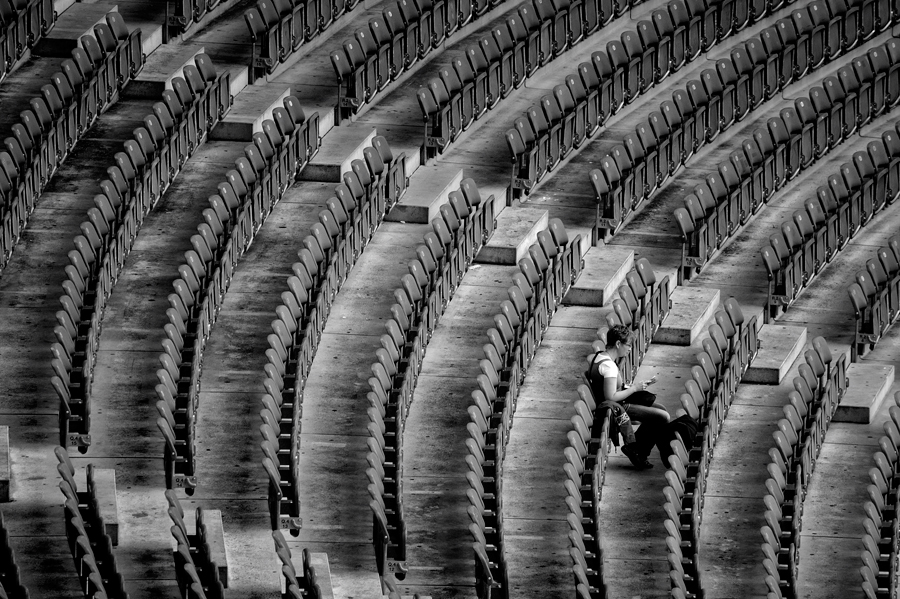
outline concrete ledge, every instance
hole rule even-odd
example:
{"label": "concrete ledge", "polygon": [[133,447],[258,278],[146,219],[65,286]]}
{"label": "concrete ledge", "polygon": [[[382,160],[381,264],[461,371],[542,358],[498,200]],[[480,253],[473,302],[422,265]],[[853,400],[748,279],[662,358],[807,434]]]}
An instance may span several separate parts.
{"label": "concrete ledge", "polygon": [[625,279],[626,274],[634,268],[634,251],[616,246],[592,247],[584,256],[584,267],[577,279],[564,298],[563,303],[569,305],[596,306],[603,306],[611,302],[618,287]]}
{"label": "concrete ledge", "polygon": [[342,174],[349,171],[351,162],[356,159],[364,159],[363,150],[371,145],[373,139],[377,133],[376,129],[369,127],[352,127],[335,127],[323,138],[323,142],[317,154],[300,173],[299,180],[308,181],[317,181],[338,183],[342,182]]}
{"label": "concrete ledge", "polygon": [[271,85],[266,87],[254,86],[247,86],[240,94],[235,96],[233,104],[227,115],[214,128],[210,134],[210,140],[251,141],[253,133],[262,131],[262,121],[272,118],[272,111],[275,107],[282,106],[284,98],[290,95],[290,86]]}
{"label": "concrete ledge", "polygon": [[316,579],[322,592],[321,599],[334,599],[334,595],[332,579],[327,553],[311,553],[309,555],[310,562],[308,566],[315,571]]}
{"label": "concrete ledge", "polygon": [[10,461],[9,438],[9,426],[0,426],[0,502],[4,503],[10,501],[11,465]]}
{"label": "concrete ledge", "polygon": [[807,337],[807,327],[764,324],[759,332],[760,348],[758,354],[743,377],[742,382],[777,385],[781,383],[797,357],[803,350],[806,345]]}
{"label": "concrete ledge", "polygon": [[216,564],[220,579],[224,587],[228,588],[228,558],[227,551],[224,540],[224,530],[221,511],[213,509],[203,509],[203,522],[206,528],[207,542],[210,548],[210,560]]}
{"label": "concrete ledge", "polygon": [[497,218],[497,226],[488,243],[484,245],[474,261],[478,263],[509,265],[516,265],[520,259],[527,255],[529,246],[537,241],[537,232],[548,228],[549,212],[543,209],[529,208],[518,208],[514,210],[504,210]]}
{"label": "concrete ledge", "polygon": [[705,331],[707,324],[719,306],[720,294],[719,289],[680,286],[672,294],[672,308],[668,316],[652,339],[654,343],[689,346]]}
{"label": "concrete ledge", "polygon": [[438,217],[440,206],[448,202],[448,194],[452,191],[459,189],[463,176],[463,171],[460,167],[453,165],[442,165],[440,166],[423,166],[415,177],[411,178],[409,186],[399,203],[393,207],[385,219],[392,222],[403,222],[421,224],[429,224],[433,218]]}
{"label": "concrete ledge", "polygon": [[96,5],[81,3],[75,3],[60,15],[55,25],[48,35],[41,38],[33,48],[33,53],[40,56],[64,58],[71,58],[70,51],[80,45],[80,38],[84,35],[93,35],[93,26],[99,23],[106,23],[105,15],[110,12],[117,12],[117,5]]}
{"label": "concrete ledge", "polygon": [[164,90],[172,88],[172,80],[176,77],[183,77],[184,67],[190,65],[194,65],[194,58],[205,51],[203,46],[166,45],[149,55],[141,73],[126,87],[126,94],[129,96],[158,99]]}
{"label": "concrete ledge", "polygon": [[104,523],[105,532],[110,538],[113,545],[117,547],[119,540],[119,520],[116,485],[116,471],[112,469],[104,469],[94,468],[93,473],[93,487],[99,510],[100,515]]}
{"label": "concrete ledge", "polygon": [[849,381],[849,385],[835,413],[833,420],[837,422],[846,422],[866,424],[870,423],[873,415],[877,412],[894,382],[895,372],[894,367],[877,364],[868,364],[854,363],[847,366],[847,374]]}

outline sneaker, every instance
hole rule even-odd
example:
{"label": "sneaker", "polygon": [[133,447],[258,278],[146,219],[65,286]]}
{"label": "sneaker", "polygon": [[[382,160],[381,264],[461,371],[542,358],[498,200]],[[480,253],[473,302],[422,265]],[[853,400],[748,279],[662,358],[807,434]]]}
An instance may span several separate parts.
{"label": "sneaker", "polygon": [[646,456],[642,456],[636,453],[633,449],[624,446],[620,449],[624,455],[628,457],[634,467],[640,470],[649,469],[653,467],[653,465]]}

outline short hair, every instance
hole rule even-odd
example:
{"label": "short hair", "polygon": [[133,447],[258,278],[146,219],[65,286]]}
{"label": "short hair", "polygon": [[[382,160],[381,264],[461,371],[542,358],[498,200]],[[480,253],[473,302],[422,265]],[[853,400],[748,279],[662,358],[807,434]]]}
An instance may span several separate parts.
{"label": "short hair", "polygon": [[608,329],[606,337],[606,347],[611,348],[615,346],[617,342],[621,341],[623,344],[627,344],[630,339],[632,339],[633,333],[631,329],[624,325],[613,325]]}

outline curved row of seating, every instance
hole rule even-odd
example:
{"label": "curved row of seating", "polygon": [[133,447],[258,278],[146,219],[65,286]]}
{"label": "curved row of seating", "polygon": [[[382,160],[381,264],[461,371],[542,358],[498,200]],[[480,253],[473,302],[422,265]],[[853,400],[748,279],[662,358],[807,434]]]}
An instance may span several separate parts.
{"label": "curved row of seating", "polygon": [[[706,69],[701,74],[701,81],[690,80],[684,90],[675,90],[671,101],[662,102],[659,112],[650,113],[647,125],[639,125],[628,146],[618,146],[601,161],[601,168],[591,172],[591,179],[598,196],[598,237],[613,235],[635,209],[658,189],[660,183],[682,166],[691,155],[784,88],[857,45],[860,40],[874,33],[874,24],[858,18],[858,7],[835,6],[829,17],[823,16],[824,2],[817,1],[779,21],[781,27],[770,27],[732,50],[729,58],[717,60],[715,69]],[[741,163],[742,171],[766,172],[776,160],[775,149],[767,136],[763,136],[761,148],[745,146],[747,166]],[[822,93],[820,109],[827,114],[843,104],[854,90],[845,91],[842,85],[852,83],[848,80],[829,87],[830,97]],[[694,234],[690,219],[682,218],[678,221],[688,239]],[[814,117],[819,118],[819,110],[813,110]],[[767,189],[776,189],[774,181]],[[838,44],[836,52],[830,43]]]}
{"label": "curved row of seating", "polygon": [[[569,444],[564,451],[566,462],[563,467],[566,476],[565,487],[567,495],[570,553],[577,597],[603,599],[607,598],[607,590],[603,575],[603,556],[597,511],[601,499],[610,442],[610,410],[598,405],[589,384],[582,384],[577,389],[580,398],[575,405],[575,414],[571,419],[574,429],[567,434]],[[668,314],[671,290],[666,277],[658,284],[648,261],[643,257],[626,276],[626,283],[619,287],[620,299],[613,300],[614,311],[606,315],[607,326],[598,329],[598,340],[591,345],[595,353],[605,349],[606,333],[611,326],[624,324],[635,331],[635,341],[632,345],[630,354],[621,359],[617,365],[624,381],[631,382],[655,332]],[[588,371],[582,377],[589,383]],[[589,364],[595,354],[588,355]],[[638,294],[643,305],[637,301]],[[660,311],[655,306],[666,308]]]}
{"label": "curved row of seating", "polygon": [[828,184],[817,187],[816,198],[807,199],[802,210],[793,212],[792,219],[782,223],[781,232],[769,236],[769,245],[760,249],[767,272],[768,286],[766,317],[772,318],[787,310],[812,281],[878,211],[895,201],[900,194],[900,138],[896,129],[892,128],[883,133],[881,141],[870,142],[865,152],[854,152],[851,163],[842,164],[839,171],[828,177]]}
{"label": "curved row of seating", "polygon": [[265,374],[261,432],[264,458],[262,463],[269,480],[268,498],[272,530],[288,529],[296,537],[302,525],[300,510],[301,485],[298,461],[304,388],[334,299],[375,230],[395,202],[389,198],[394,182],[389,174],[406,160],[404,154],[394,158],[385,138],[374,137],[373,147],[363,149],[365,160],[352,160],[352,170],[344,175],[344,182],[335,187],[335,196],[326,201],[326,210],[319,212],[319,219],[303,242],[304,248],[298,252],[299,262],[292,265],[292,274],[287,280],[288,290],[282,293],[282,303],[276,309],[277,318],[271,322],[273,333],[268,335],[267,363],[264,367]]}
{"label": "curved row of seating", "polygon": [[253,48],[250,65],[250,83],[266,75],[271,75],[280,64],[286,62],[304,43],[313,39],[333,24],[341,15],[354,9],[360,0],[259,0],[254,7],[244,13],[245,21],[250,31]]}
{"label": "curved row of seating", "polygon": [[699,551],[700,527],[709,466],[720,430],[741,380],[758,351],[757,317],[746,319],[734,298],[728,298],[724,303],[724,309],[717,311],[714,317],[716,322],[709,327],[709,335],[702,340],[703,351],[697,354],[697,364],[691,367],[691,379],[685,383],[685,393],[681,395],[682,408],[699,424],[694,439],[677,439],[673,441],[665,475],[667,485],[663,490],[666,501],[664,505],[667,552],[673,598],[704,597],[704,589],[700,578]]}
{"label": "curved row of seating", "polygon": [[332,52],[330,56],[338,81],[338,96],[336,115],[340,121],[351,118],[367,104],[373,102],[377,93],[383,90],[417,62],[441,46],[445,39],[498,5],[503,0],[458,0],[454,3],[443,0],[399,0],[385,8],[380,16],[369,21],[368,28],[357,29],[353,38],[346,40],[341,51]]}
{"label": "curved row of seating", "polygon": [[220,567],[225,564],[216,563],[223,558],[217,556],[211,546],[204,509],[200,507],[196,507],[194,523],[195,534],[190,534],[185,521],[185,514],[178,498],[173,490],[166,490],[165,496],[169,506],[167,512],[173,524],[170,530],[175,540],[174,558],[176,579],[181,595],[185,599],[223,599],[227,581],[220,580]]}
{"label": "curved row of seating", "polygon": [[93,464],[88,464],[86,470],[87,490],[79,492],[75,477],[75,469],[64,447],[57,447],[54,452],[59,462],[57,469],[62,479],[59,486],[64,496],[65,532],[69,547],[75,562],[75,568],[80,580],[85,599],[129,599],[124,587],[124,580],[118,569],[113,547],[113,541],[108,533],[98,504]]}
{"label": "curved row of seating", "polygon": [[12,125],[12,136],[4,139],[4,149],[0,153],[0,219],[0,275],[7,264],[41,193],[68,154],[118,92],[138,73],[143,64],[143,54],[134,54],[135,45],[140,53],[141,33],[139,29],[129,34],[127,27],[118,12],[107,13],[106,22],[94,25],[94,36],[86,35],[81,38],[81,46],[72,50],[71,57],[60,64],[61,71],[52,75],[49,82],[41,87],[41,96],[32,98],[27,109],[20,113],[20,121]]}
{"label": "curved row of seating", "polygon": [[[505,135],[512,156],[511,199],[523,197],[572,150],[576,149],[596,132],[612,115],[718,42],[743,27],[750,21],[749,3],[684,2],[675,0],[653,12],[650,20],[638,21],[637,29],[624,32],[619,40],[608,41],[605,51],[593,52],[590,63],[580,63],[577,73],[566,75],[564,84],[554,86],[552,95],[541,98],[541,109],[532,106]],[[634,148],[635,139],[626,143]],[[733,13],[737,7],[741,15]]]}
{"label": "curved row of seating", "polygon": [[29,599],[29,593],[22,583],[20,575],[20,570],[13,550],[9,542],[10,538],[9,532],[6,526],[2,512],[0,512],[0,596],[4,596],[10,599]]}
{"label": "curved row of seating", "polygon": [[244,156],[235,159],[235,169],[227,172],[224,181],[217,186],[218,194],[209,197],[210,207],[203,211],[204,221],[197,226],[198,232],[190,238],[192,249],[185,252],[186,263],[178,267],[180,277],[173,281],[174,293],[168,296],[170,307],[166,312],[169,322],[165,327],[164,351],[159,358],[162,368],[157,371],[157,425],[165,440],[164,457],[166,489],[182,488],[191,495],[197,483],[195,471],[195,421],[199,398],[199,384],[203,353],[211,329],[216,319],[239,258],[250,245],[271,210],[320,146],[318,112],[306,117],[296,97],[289,96],[284,99],[284,106],[273,109],[274,120],[265,120],[262,133],[254,134],[253,143],[245,147]]}
{"label": "curved row of seating", "polygon": [[472,392],[472,405],[467,410],[471,420],[467,427],[469,434],[466,444],[469,453],[466,457],[469,507],[467,511],[472,522],[469,527],[473,540],[476,592],[479,598],[508,597],[510,589],[503,541],[502,470],[506,445],[513,422],[519,388],[554,313],[582,268],[581,243],[580,234],[570,240],[561,220],[554,218],[549,221],[548,229],[538,232],[537,241],[529,247],[529,256],[519,260],[519,272],[513,276],[513,285],[508,290],[508,299],[501,303],[500,312],[494,316],[495,327],[487,331],[489,343],[483,347],[485,358],[480,363],[482,373],[476,377],[478,389]]}
{"label": "curved row of seating", "polygon": [[[825,77],[822,86],[811,87],[808,97],[803,97],[758,128],[742,144],[743,151],[735,151],[684,198],[684,207],[675,209],[675,217],[683,235],[681,275],[688,278],[701,270],[774,194],[802,171],[809,168],[866,124],[889,109],[892,92],[900,93],[900,46],[891,41],[854,60],[853,67],[842,67],[835,76]],[[888,174],[897,170],[887,145],[873,141],[866,151],[853,154],[852,163],[842,164],[839,175],[830,176],[828,186],[819,187],[820,207],[813,201],[808,210],[795,213],[794,222],[786,221],[782,226],[782,233],[770,237],[771,247],[762,248],[763,259],[769,272],[770,288],[777,286],[780,292],[767,299],[767,317],[776,316],[791,303],[826,261],[886,204]],[[827,239],[828,222],[834,219],[836,239]],[[892,127],[889,133],[891,142],[897,141]],[[891,90],[889,84],[892,78],[897,89]],[[807,260],[802,255],[812,251]]]}
{"label": "curved row of seating", "polygon": [[[885,434],[879,440],[880,451],[873,454],[874,466],[868,471],[872,484],[866,488],[870,499],[863,506],[866,515],[864,521],[865,533],[862,538],[863,550],[860,555],[863,564],[860,568],[862,589],[867,599],[887,599],[896,595],[897,587],[898,554],[900,550],[900,538],[897,527],[893,523],[896,517],[898,506],[897,502],[898,474],[900,470],[900,453],[900,407],[892,406],[889,410],[891,420],[885,422],[883,427]],[[900,394],[895,394],[895,401],[900,400]]]}
{"label": "curved row of seating", "polygon": [[401,277],[401,286],[393,292],[397,302],[391,306],[391,317],[385,324],[386,334],[381,337],[381,348],[376,350],[377,361],[371,365],[372,376],[368,381],[372,390],[367,394],[370,439],[367,459],[370,466],[366,471],[373,515],[373,538],[379,575],[383,578],[390,572],[402,578],[406,568],[406,529],[403,506],[402,481],[403,462],[402,457],[403,433],[421,364],[434,330],[469,267],[495,228],[493,195],[483,200],[473,179],[464,179],[459,190],[449,192],[449,202],[440,207],[440,216],[432,220],[432,230],[425,234],[422,245],[416,248],[417,258],[408,263],[408,273]]}
{"label": "curved row of seating", "polygon": [[847,385],[845,355],[835,360],[823,336],[813,339],[812,348],[804,353],[805,363],[800,364],[797,377],[793,379],[794,390],[788,394],[788,403],[783,406],[785,417],[778,422],[778,430],[772,433],[776,445],[769,450],[771,461],[767,467],[770,478],[765,482],[767,491],[764,497],[766,525],[761,528],[763,563],[766,573],[765,581],[770,593],[777,597],[797,597],[797,571],[799,562],[803,504],[808,484],[829,425]]}
{"label": "curved row of seating", "polygon": [[59,300],[64,309],[57,313],[58,326],[54,330],[57,340],[51,347],[55,375],[51,381],[60,401],[59,420],[60,446],[76,446],[85,453],[90,443],[91,382],[104,311],[113,288],[144,220],[186,162],[231,105],[228,74],[217,75],[208,55],[200,54],[195,58],[196,64],[184,67],[185,78],[173,78],[173,90],[164,90],[163,101],[155,104],[152,113],[143,119],[144,126],[134,130],[133,138],[124,142],[124,152],[116,152],[114,165],[106,169],[109,178],[100,182],[100,193],[94,197],[94,206],[88,212],[88,220],[80,224],[81,233],[74,238],[74,249],[69,252],[70,263],[66,268],[67,279],[62,283],[64,294]]}
{"label": "curved row of seating", "polygon": [[305,549],[301,552],[301,575],[298,574],[292,560],[292,553],[280,530],[273,530],[272,535],[275,545],[277,555],[281,564],[281,570],[284,581],[283,590],[281,594],[282,599],[297,599],[301,598],[318,599],[326,599],[334,596],[324,594],[318,579],[318,574],[311,562],[309,550]]}
{"label": "curved row of seating", "polygon": [[865,269],[857,273],[855,282],[847,289],[855,316],[856,334],[851,353],[851,361],[855,362],[859,356],[863,355],[877,343],[897,321],[900,316],[900,236],[895,235],[889,241],[888,247],[883,247],[878,250],[875,258],[867,260]]}
{"label": "curved row of seating", "polygon": [[54,8],[52,0],[1,0],[0,5],[0,83],[10,73],[13,67],[37,41],[50,32],[57,20],[57,14]]}

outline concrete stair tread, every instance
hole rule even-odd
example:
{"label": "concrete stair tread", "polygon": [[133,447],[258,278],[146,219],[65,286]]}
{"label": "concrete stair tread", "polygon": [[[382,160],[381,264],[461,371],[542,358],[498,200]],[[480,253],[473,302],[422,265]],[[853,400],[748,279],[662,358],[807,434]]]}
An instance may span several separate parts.
{"label": "concrete stair tread", "polygon": [[364,159],[363,149],[371,146],[373,138],[377,135],[376,129],[371,127],[336,127],[325,136],[317,154],[300,174],[300,180],[322,181],[338,183],[342,181],[342,174],[349,171],[352,160]]}
{"label": "concrete stair tread", "polygon": [[439,215],[439,207],[448,202],[448,197],[450,192],[458,189],[463,178],[463,170],[458,165],[423,166],[419,169],[415,177],[411,178],[410,185],[400,202],[396,205],[386,217],[388,221],[426,224]]}
{"label": "concrete stair tread", "polygon": [[705,330],[708,323],[712,318],[720,303],[720,290],[711,288],[679,286],[672,294],[672,307],[668,316],[654,336],[653,343],[677,345],[691,345]]}
{"label": "concrete stair tread", "polygon": [[94,25],[106,22],[105,17],[107,13],[117,11],[117,6],[113,4],[96,5],[81,3],[75,3],[59,16],[56,23],[50,32],[36,43],[33,50],[35,54],[42,56],[69,58],[71,50],[79,45],[79,40],[83,35],[92,34]]}
{"label": "concrete stair tread", "polygon": [[613,246],[592,247],[584,255],[584,267],[564,299],[564,303],[573,305],[596,306],[601,306],[609,304],[616,293],[618,286],[625,280],[625,276],[634,266],[634,251],[629,248],[622,248]]}
{"label": "concrete stair tread", "polygon": [[231,109],[215,127],[210,135],[210,139],[219,140],[250,141],[253,133],[261,131],[263,121],[272,118],[272,110],[279,106],[283,106],[283,101],[291,92],[289,86],[248,86],[235,96]]}
{"label": "concrete stair tread", "polygon": [[855,363],[847,366],[848,387],[835,413],[833,420],[837,422],[849,422],[866,424],[870,423],[873,415],[877,412],[888,393],[894,381],[895,375],[895,369],[893,365]]}
{"label": "concrete stair tread", "polygon": [[744,376],[742,382],[779,385],[796,359],[806,346],[807,336],[807,327],[772,324],[764,324],[759,332],[760,349]]}
{"label": "concrete stair tread", "polygon": [[203,45],[164,45],[148,56],[143,68],[136,78],[130,83],[127,89],[127,93],[134,96],[155,98],[161,94],[163,90],[172,88],[172,80],[176,77],[183,77],[184,66],[193,65],[195,56],[205,52]]}
{"label": "concrete stair tread", "polygon": [[549,220],[549,213],[546,209],[524,208],[517,208],[513,210],[504,210],[497,218],[497,226],[488,243],[484,245],[474,261],[478,263],[509,265],[514,265],[527,254],[528,247],[537,241],[537,232],[547,229]]}

